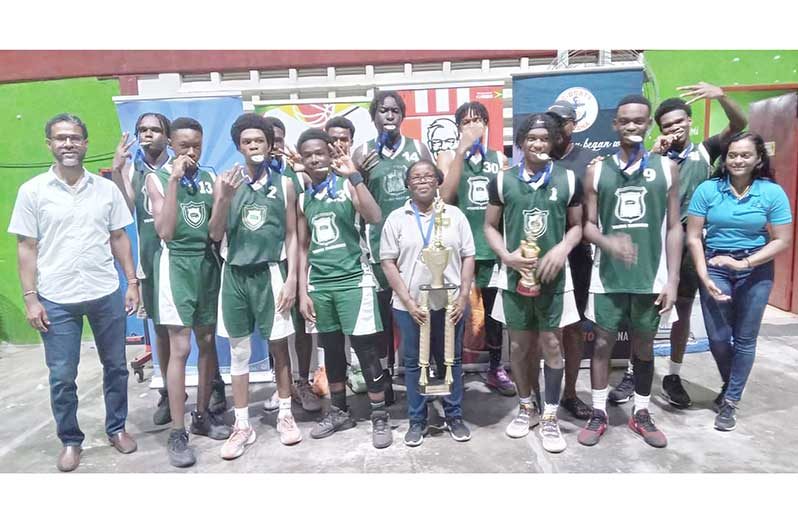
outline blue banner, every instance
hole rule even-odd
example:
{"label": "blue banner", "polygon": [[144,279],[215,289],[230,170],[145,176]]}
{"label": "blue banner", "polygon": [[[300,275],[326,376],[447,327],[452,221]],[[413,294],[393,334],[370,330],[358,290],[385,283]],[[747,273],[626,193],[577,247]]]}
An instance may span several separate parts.
{"label": "blue banner", "polygon": [[[203,143],[200,165],[207,170],[220,174],[237,162],[241,163],[243,159],[230,138],[230,129],[235,120],[244,112],[240,96],[214,96],[170,99],[143,99],[115,101],[122,131],[134,136],[135,124],[140,114],[147,112],[155,112],[163,114],[171,120],[181,117],[190,117],[199,121],[203,128]],[[260,336],[257,330],[252,340],[252,356],[250,362],[250,371],[254,372],[270,370],[267,344]],[[223,374],[229,372],[230,362],[230,349],[227,339],[217,336],[216,343],[220,369]],[[192,348],[187,365],[187,374],[197,374],[198,347],[192,333]],[[152,347],[153,361],[156,375],[161,372],[157,357],[155,332],[151,320],[146,320]],[[128,319],[128,335],[143,335],[144,322],[134,316]],[[138,253],[135,226],[129,226],[127,231],[132,243],[134,258]],[[130,152],[135,155],[135,146]]]}
{"label": "blue banner", "polygon": [[[577,110],[577,120],[572,142],[604,155],[619,147],[617,134],[612,128],[612,122],[617,104],[627,94],[641,94],[644,77],[642,68],[633,70],[607,71],[594,71],[581,73],[565,72],[555,72],[539,75],[513,78],[513,128],[515,133],[521,121],[532,113],[544,112],[557,100],[566,100],[574,104]],[[514,159],[519,158],[516,151]]]}

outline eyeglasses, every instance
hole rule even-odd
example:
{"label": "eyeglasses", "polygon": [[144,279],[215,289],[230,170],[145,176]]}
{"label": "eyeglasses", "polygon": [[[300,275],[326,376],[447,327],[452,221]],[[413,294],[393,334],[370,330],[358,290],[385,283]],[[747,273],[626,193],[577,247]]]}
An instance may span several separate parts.
{"label": "eyeglasses", "polygon": [[75,144],[79,145],[84,143],[87,140],[81,136],[75,135],[58,135],[51,137],[51,140],[57,143],[66,143],[69,141]]}
{"label": "eyeglasses", "polygon": [[415,184],[427,183],[431,182],[436,179],[435,175],[423,175],[425,176],[413,177],[412,177],[408,179],[408,183]]}

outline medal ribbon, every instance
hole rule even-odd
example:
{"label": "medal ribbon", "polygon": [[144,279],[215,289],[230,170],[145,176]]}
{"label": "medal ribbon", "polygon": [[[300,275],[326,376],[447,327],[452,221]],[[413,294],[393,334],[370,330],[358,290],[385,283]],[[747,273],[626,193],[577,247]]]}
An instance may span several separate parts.
{"label": "medal ribbon", "polygon": [[431,218],[428,225],[426,233],[424,232],[418,208],[414,202],[410,202],[413,209],[417,225],[422,237],[423,242],[423,246],[426,248],[428,246],[431,239],[433,229],[434,217]]}

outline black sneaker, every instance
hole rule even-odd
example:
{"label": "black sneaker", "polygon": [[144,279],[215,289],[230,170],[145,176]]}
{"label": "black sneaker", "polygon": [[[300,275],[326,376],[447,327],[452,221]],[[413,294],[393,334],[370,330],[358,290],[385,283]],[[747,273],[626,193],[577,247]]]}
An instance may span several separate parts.
{"label": "black sneaker", "polygon": [[395,401],[395,396],[393,388],[392,376],[388,369],[383,369],[384,383],[384,399],[386,406],[394,405]]}
{"label": "black sneaker", "polygon": [[455,418],[447,418],[445,428],[449,431],[452,438],[456,441],[461,442],[465,442],[471,440],[471,433],[461,417]]}
{"label": "black sneaker", "polygon": [[714,428],[720,431],[733,431],[736,427],[736,418],[735,413],[736,409],[736,405],[732,402],[728,400],[724,400],[715,419]]}
{"label": "black sneaker", "polygon": [[563,398],[559,404],[575,418],[582,420],[589,420],[593,411],[592,407],[586,404],[577,396],[573,398]]}
{"label": "black sneaker", "polygon": [[428,427],[425,423],[417,422],[411,422],[410,426],[404,437],[404,442],[407,446],[414,447],[421,445],[424,437],[428,434]]}
{"label": "black sneaker", "polygon": [[185,429],[176,429],[171,431],[167,445],[168,456],[171,465],[178,468],[189,467],[195,464],[196,460],[193,450],[188,445],[189,436]]}
{"label": "black sneaker", "polygon": [[209,411],[204,414],[200,414],[196,411],[192,411],[191,415],[192,419],[190,430],[192,434],[205,436],[215,440],[225,440],[232,434],[232,428],[223,421],[220,416]]}
{"label": "black sneaker", "polygon": [[678,408],[683,409],[690,407],[692,403],[690,398],[683,386],[679,375],[668,375],[663,378],[662,385],[662,396],[672,405]]}
{"label": "black sneaker", "polygon": [[392,445],[393,441],[393,436],[391,428],[389,424],[389,417],[388,412],[383,410],[383,411],[372,412],[371,416],[372,428],[373,429],[372,438],[373,444],[375,448],[380,449],[386,448]]}
{"label": "black sneaker", "polygon": [[169,423],[172,421],[168,397],[168,392],[166,387],[159,389],[160,397],[155,411],[153,414],[153,423],[156,425],[164,425]]}
{"label": "black sneaker", "polygon": [[723,383],[722,387],[720,392],[713,402],[715,407],[715,410],[719,412],[720,409],[723,404],[724,397],[728,387],[728,383]]}
{"label": "black sneaker", "polygon": [[625,372],[621,382],[609,392],[608,397],[609,401],[618,404],[625,403],[633,396],[635,387],[634,378],[633,373]]}
{"label": "black sneaker", "polygon": [[225,384],[221,377],[217,375],[212,384],[212,389],[209,407],[209,411],[214,414],[220,414],[227,410],[227,405],[225,391]]}
{"label": "black sneaker", "polygon": [[320,439],[330,436],[336,432],[350,429],[355,427],[356,423],[348,411],[343,411],[332,405],[326,414],[310,432],[311,437],[315,439]]}

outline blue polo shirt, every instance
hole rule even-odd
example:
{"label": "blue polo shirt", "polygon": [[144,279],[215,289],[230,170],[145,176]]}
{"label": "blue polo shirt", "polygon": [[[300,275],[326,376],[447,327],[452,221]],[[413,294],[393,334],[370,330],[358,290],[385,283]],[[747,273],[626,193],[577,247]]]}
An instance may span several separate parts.
{"label": "blue polo shirt", "polygon": [[766,224],[776,225],[792,223],[792,214],[787,196],[781,186],[767,179],[755,179],[747,195],[740,200],[733,194],[727,177],[707,179],[697,187],[689,205],[688,215],[705,217],[706,243],[708,248],[716,250],[737,250],[757,248],[765,245],[769,240]]}

